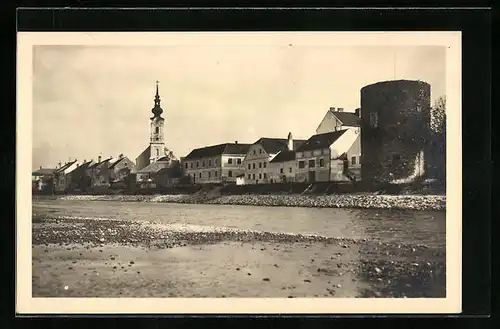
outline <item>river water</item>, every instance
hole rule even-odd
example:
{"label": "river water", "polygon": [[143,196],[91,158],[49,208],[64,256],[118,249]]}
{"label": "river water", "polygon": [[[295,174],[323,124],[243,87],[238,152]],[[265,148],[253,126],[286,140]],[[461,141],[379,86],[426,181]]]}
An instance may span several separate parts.
{"label": "river water", "polygon": [[188,204],[131,202],[55,200],[33,201],[33,214],[68,217],[91,217],[138,221],[150,221],[167,224],[187,224],[193,226],[245,229],[272,232],[280,232],[304,234],[314,234],[329,237],[356,238],[365,238],[369,240],[396,243],[424,244],[430,246],[443,247],[445,243],[445,212],[414,211],[402,210],[309,208],[241,206]]}

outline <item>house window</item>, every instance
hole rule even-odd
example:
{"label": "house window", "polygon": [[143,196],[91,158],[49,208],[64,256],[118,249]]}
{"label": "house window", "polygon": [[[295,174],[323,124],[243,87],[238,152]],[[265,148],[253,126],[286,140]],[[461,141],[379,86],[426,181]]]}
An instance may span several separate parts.
{"label": "house window", "polygon": [[263,175],[264,179],[267,179],[267,173],[264,173]]}
{"label": "house window", "polygon": [[202,163],[202,167],[205,167],[205,161],[203,159]]}
{"label": "house window", "polygon": [[251,179],[251,175],[249,173],[248,175],[248,179]]}
{"label": "house window", "polygon": [[188,169],[188,163],[186,162],[185,164],[185,168]]}
{"label": "house window", "polygon": [[253,150],[253,154],[255,155],[256,154],[256,150]]}
{"label": "house window", "polygon": [[255,181],[255,174],[252,174],[252,177]]}
{"label": "house window", "polygon": [[248,169],[251,169],[251,164],[248,164]]}
{"label": "house window", "polygon": [[191,170],[193,167],[193,163],[191,161],[190,166]]}
{"label": "house window", "polygon": [[378,126],[378,113],[374,112],[372,112],[369,117],[370,121],[370,126],[373,128],[377,128]]}
{"label": "house window", "polygon": [[299,164],[299,168],[304,168],[305,166],[305,161],[299,161],[298,166]]}
{"label": "house window", "polygon": [[237,160],[237,164],[240,165],[242,161],[242,160],[238,158]]}
{"label": "house window", "polygon": [[210,160],[208,160],[208,166],[212,166],[212,161]]}
{"label": "house window", "polygon": [[297,152],[296,154],[297,158],[302,158],[303,155],[302,152]]}
{"label": "house window", "polygon": [[266,162],[264,162],[263,165],[264,168],[268,167],[267,166]]}
{"label": "house window", "polygon": [[196,166],[198,169],[199,165],[199,161],[196,162]]}
{"label": "house window", "polygon": [[319,165],[320,167],[324,167],[324,159],[320,159],[319,161]]}
{"label": "house window", "polygon": [[232,164],[232,158],[229,158],[228,160],[228,164]]}
{"label": "house window", "polygon": [[212,177],[211,176],[211,172],[209,170],[208,174],[208,178]]}
{"label": "house window", "polygon": [[228,177],[232,177],[232,171],[230,171],[232,170],[228,171]]}
{"label": "house window", "polygon": [[283,174],[283,168],[280,168],[280,173]]}
{"label": "house window", "polygon": [[255,163],[253,163],[252,166],[253,169],[255,169]]}
{"label": "house window", "polygon": [[259,154],[263,153],[262,152],[262,149],[259,149]]}
{"label": "house window", "polygon": [[292,167],[289,167],[289,173],[292,173]]}
{"label": "house window", "polygon": [[353,156],[351,158],[351,165],[356,165],[356,158],[357,157]]}
{"label": "house window", "polygon": [[262,179],[262,175],[263,174],[259,173],[259,179]]}
{"label": "house window", "polygon": [[199,178],[203,177],[202,176],[201,171],[199,174]]}
{"label": "house window", "polygon": [[259,163],[259,168],[262,168],[262,163]]}
{"label": "house window", "polygon": [[218,173],[217,175],[217,171],[214,171],[214,176],[217,177]]}
{"label": "house window", "polygon": [[309,160],[308,164],[309,168],[314,168],[315,166],[315,160]]}

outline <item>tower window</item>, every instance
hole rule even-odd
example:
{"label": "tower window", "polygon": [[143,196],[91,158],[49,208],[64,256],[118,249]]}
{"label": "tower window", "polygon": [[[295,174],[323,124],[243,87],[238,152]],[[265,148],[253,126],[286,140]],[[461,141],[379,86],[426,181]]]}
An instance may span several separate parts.
{"label": "tower window", "polygon": [[155,127],[155,133],[158,134],[159,132],[159,127]]}
{"label": "tower window", "polygon": [[156,149],[156,155],[159,156],[159,149]]}
{"label": "tower window", "polygon": [[370,114],[370,118],[369,116],[370,122],[370,126],[373,128],[377,128],[378,126],[378,113],[374,112],[373,112],[371,113]]}

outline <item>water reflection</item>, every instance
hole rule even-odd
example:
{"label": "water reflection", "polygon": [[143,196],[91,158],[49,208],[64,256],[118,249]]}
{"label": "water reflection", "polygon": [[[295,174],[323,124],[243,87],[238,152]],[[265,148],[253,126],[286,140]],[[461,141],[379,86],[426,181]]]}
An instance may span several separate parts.
{"label": "water reflection", "polygon": [[33,213],[51,211],[53,216],[103,217],[134,221],[139,220],[145,220],[168,224],[185,224],[216,227],[224,227],[272,232],[284,232],[306,234],[313,234],[330,237],[356,238],[395,243],[426,244],[432,246],[445,246],[445,212],[386,210],[342,209],[236,206],[126,202],[98,201],[77,201],[51,200],[33,202]]}

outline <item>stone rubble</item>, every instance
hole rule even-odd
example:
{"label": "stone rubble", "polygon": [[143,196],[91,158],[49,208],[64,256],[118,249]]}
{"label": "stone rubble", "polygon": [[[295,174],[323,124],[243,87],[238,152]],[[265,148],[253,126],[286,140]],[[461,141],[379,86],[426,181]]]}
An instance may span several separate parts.
{"label": "stone rubble", "polygon": [[186,194],[180,194],[178,195],[68,195],[57,197],[62,200],[89,201],[145,202],[158,203],[210,204],[215,205],[237,205],[260,206],[295,207],[340,208],[385,209],[412,210],[437,211],[445,211],[446,207],[446,195],[357,195],[353,194],[323,195],[232,195],[217,196],[210,198],[205,196]]}

